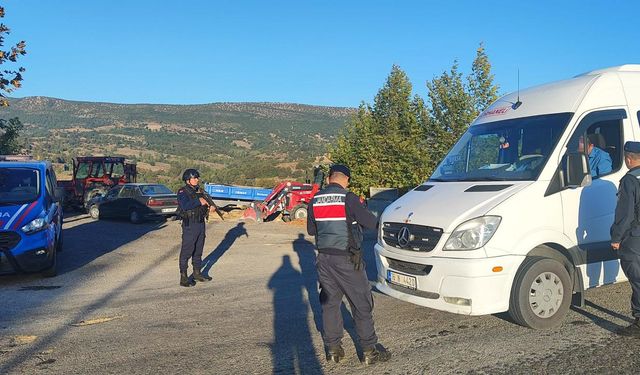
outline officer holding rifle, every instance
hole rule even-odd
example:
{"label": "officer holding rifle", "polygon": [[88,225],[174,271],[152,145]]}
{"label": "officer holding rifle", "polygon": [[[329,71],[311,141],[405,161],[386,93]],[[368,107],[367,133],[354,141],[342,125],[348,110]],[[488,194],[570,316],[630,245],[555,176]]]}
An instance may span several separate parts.
{"label": "officer holding rifle", "polygon": [[[178,205],[178,215],[182,220],[182,242],[179,260],[180,280],[180,286],[187,287],[195,285],[195,281],[203,282],[212,280],[212,278],[201,273],[202,261],[202,256],[206,234],[205,220],[208,220],[209,210],[215,210],[222,219],[222,215],[211,198],[200,188],[199,183],[200,173],[195,169],[186,169],[183,174],[182,179],[186,184],[177,191]],[[193,271],[193,280],[189,279],[187,274],[188,262],[190,257],[192,261]]]}

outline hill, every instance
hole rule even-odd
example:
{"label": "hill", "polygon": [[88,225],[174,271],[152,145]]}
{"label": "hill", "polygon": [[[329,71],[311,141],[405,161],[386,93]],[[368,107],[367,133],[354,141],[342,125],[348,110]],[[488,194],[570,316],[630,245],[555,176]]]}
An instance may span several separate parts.
{"label": "hill", "polygon": [[206,180],[211,182],[263,186],[271,186],[275,180],[285,178],[303,179],[306,171],[323,157],[327,144],[331,142],[355,109],[348,108],[327,107],[282,103],[217,103],[196,105],[117,104],[70,101],[45,97],[29,97],[10,100],[10,107],[0,110],[0,118],[19,117],[25,126],[23,134],[29,152],[39,158],[69,162],[72,156],[95,155],[121,155],[138,162],[142,180],[164,182],[176,187],[175,181],[183,169],[194,165],[201,170]]}

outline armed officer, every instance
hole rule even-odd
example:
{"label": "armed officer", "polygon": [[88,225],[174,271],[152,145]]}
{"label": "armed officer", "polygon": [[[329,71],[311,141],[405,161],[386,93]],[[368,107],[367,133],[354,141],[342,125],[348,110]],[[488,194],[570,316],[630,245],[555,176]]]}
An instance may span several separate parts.
{"label": "armed officer", "polygon": [[207,216],[209,209],[207,202],[204,198],[198,196],[200,191],[199,182],[199,172],[195,169],[188,169],[184,171],[182,179],[186,184],[178,190],[177,194],[179,210],[179,216],[182,220],[182,242],[179,261],[180,279],[180,285],[184,287],[189,287],[196,284],[187,277],[188,259],[192,258],[193,274],[194,281],[210,281],[212,278],[201,273],[203,247],[206,235],[205,217]]}
{"label": "armed officer", "polygon": [[628,279],[632,289],[631,306],[632,314],[635,319],[632,324],[618,331],[621,336],[640,336],[640,220],[639,216],[640,208],[640,142],[626,142],[624,146],[624,153],[625,163],[629,170],[622,178],[620,182],[614,223],[611,228],[611,244],[613,249],[618,251],[622,270]]}
{"label": "armed officer", "polygon": [[320,300],[322,308],[323,338],[327,352],[327,359],[338,363],[345,355],[341,342],[343,335],[343,323],[341,307],[344,295],[350,304],[357,331],[363,350],[363,363],[370,364],[386,361],[390,358],[390,353],[378,343],[372,313],[374,303],[370,285],[367,279],[361,248],[362,240],[362,226],[373,230],[377,225],[377,218],[365,208],[355,194],[347,190],[350,178],[350,169],[340,164],[331,166],[329,173],[329,184],[315,195],[308,210],[307,230],[310,235],[314,235],[318,252],[317,261],[317,270],[320,287]]}

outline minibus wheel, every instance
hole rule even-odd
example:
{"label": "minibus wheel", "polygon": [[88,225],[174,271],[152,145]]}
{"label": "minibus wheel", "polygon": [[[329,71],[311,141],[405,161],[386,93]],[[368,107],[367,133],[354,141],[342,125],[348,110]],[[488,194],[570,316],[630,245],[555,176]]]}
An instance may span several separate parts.
{"label": "minibus wheel", "polygon": [[559,262],[552,259],[540,257],[527,257],[516,274],[512,288],[509,313],[515,322],[524,326],[536,329],[546,329],[560,326],[570,306],[572,290],[571,285],[571,279],[565,267]]}

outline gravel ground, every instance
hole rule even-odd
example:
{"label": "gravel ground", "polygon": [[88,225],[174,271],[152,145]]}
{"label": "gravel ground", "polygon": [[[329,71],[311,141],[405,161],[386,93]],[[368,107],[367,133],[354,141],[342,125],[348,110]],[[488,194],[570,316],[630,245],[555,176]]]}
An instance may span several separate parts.
{"label": "gravel ground", "polygon": [[[537,373],[544,374],[637,373],[640,363],[636,355],[639,339],[620,338],[611,332],[628,323],[629,287],[627,283],[599,288],[587,293],[588,305],[583,309],[572,309],[560,329],[536,331],[515,325],[505,316],[466,317],[423,308],[375,293],[375,321],[380,340],[394,355],[389,362],[368,368],[360,364],[352,338],[355,333],[348,309],[344,308],[346,330],[344,342],[347,358],[340,364],[326,363],[319,330],[320,320],[312,240],[302,234],[304,226],[299,224],[217,221],[208,225],[205,251],[207,271],[215,280],[186,289],[178,286],[177,256],[180,237],[179,223],[172,221],[137,225],[114,221],[94,221],[82,215],[68,220],[64,229],[65,247],[59,258],[60,276],[46,280],[37,275],[0,276],[0,373],[107,374],[191,373],[200,374],[293,374],[365,374],[369,373],[394,374],[470,373],[475,374]],[[375,275],[374,265],[369,252],[370,276]]]}

